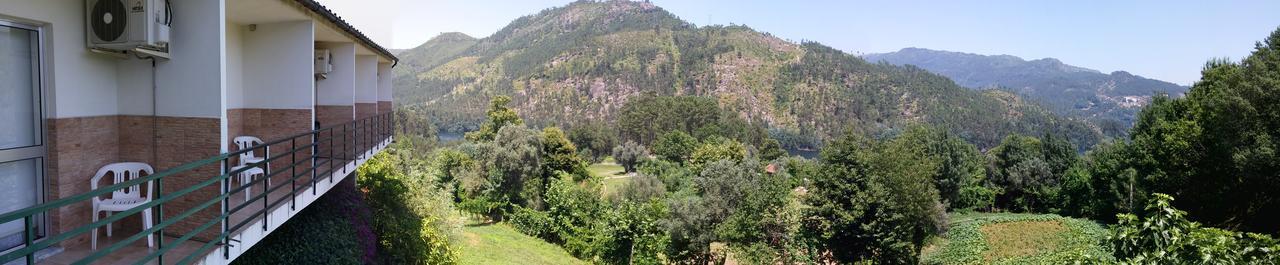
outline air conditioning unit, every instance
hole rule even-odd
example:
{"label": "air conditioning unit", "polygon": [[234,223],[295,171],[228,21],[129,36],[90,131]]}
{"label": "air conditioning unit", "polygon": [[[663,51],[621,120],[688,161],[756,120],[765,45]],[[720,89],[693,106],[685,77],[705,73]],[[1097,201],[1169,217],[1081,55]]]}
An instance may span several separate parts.
{"label": "air conditioning unit", "polygon": [[126,51],[138,48],[166,51],[170,40],[169,33],[171,21],[171,9],[166,0],[86,0],[86,29],[89,48],[116,51]]}
{"label": "air conditioning unit", "polygon": [[314,69],[314,73],[319,76],[329,73],[334,69],[331,63],[331,55],[330,50],[324,49],[318,49],[313,53],[315,54]]}

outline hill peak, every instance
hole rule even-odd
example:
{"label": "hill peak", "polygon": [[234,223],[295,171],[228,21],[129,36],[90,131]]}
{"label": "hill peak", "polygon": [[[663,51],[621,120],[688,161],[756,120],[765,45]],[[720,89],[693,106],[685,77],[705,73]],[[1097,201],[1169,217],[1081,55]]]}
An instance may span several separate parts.
{"label": "hill peak", "polygon": [[478,39],[461,32],[444,32],[430,39],[428,42],[447,41],[474,41]]}

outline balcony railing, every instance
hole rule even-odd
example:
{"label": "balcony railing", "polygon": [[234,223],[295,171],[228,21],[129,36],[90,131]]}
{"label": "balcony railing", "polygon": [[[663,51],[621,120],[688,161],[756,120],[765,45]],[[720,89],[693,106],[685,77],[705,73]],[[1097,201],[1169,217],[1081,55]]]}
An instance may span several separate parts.
{"label": "balcony railing", "polygon": [[[317,185],[322,181],[334,182],[333,173],[354,173],[353,162],[366,160],[373,150],[388,142],[394,131],[392,112],[378,115],[266,142],[253,148],[226,153],[189,163],[149,175],[0,215],[0,224],[23,221],[25,244],[0,254],[0,265],[23,259],[29,264],[37,262],[36,252],[82,235],[88,235],[98,228],[136,214],[148,208],[156,212],[153,227],[128,235],[114,235],[123,238],[107,246],[102,246],[75,260],[72,264],[92,264],[119,251],[132,244],[147,244],[138,241],[154,234],[158,240],[156,248],[126,259],[134,264],[166,264],[166,259],[178,258],[176,264],[188,264],[199,261],[219,250],[226,260],[232,259],[232,247],[239,243],[234,236],[249,229],[259,229],[250,225],[261,220],[261,230],[267,233],[270,213],[288,203],[291,210],[296,210],[298,195],[307,191],[317,196]],[[36,220],[52,211],[75,204],[91,202],[92,198],[137,185],[143,185],[154,180],[155,185],[147,189],[152,200],[142,205],[66,231],[38,239]],[[194,185],[179,187],[175,190],[163,190],[164,182],[180,174],[192,175],[197,168],[219,167],[221,174],[202,179]],[[231,185],[232,178],[252,167],[270,167],[265,176],[236,186]],[[251,151],[268,154],[265,160],[237,170],[232,170],[237,157]],[[242,203],[231,196],[252,186],[262,187],[260,191]],[[166,229],[175,230],[174,225],[181,222],[193,222],[198,225],[184,233],[166,233]],[[216,195],[200,197],[196,191],[218,187]],[[200,211],[220,209],[214,218],[196,216]],[[177,247],[199,243],[195,251],[174,252]],[[267,179],[283,174],[289,179],[269,185]],[[285,152],[271,153],[271,146],[288,148]],[[165,206],[183,199],[184,207]],[[180,212],[166,217],[165,210]],[[166,235],[176,238],[166,243]],[[273,220],[279,224],[287,220]]]}

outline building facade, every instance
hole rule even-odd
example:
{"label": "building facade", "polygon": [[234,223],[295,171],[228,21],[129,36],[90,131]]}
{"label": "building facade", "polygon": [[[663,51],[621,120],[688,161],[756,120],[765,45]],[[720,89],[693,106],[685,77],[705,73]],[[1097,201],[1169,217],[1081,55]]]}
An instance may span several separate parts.
{"label": "building facade", "polygon": [[[96,259],[132,263],[154,253],[170,253],[163,264],[185,258],[219,264],[229,262],[328,189],[321,181],[338,182],[390,141],[391,70],[399,59],[314,0],[0,0],[0,123],[0,169],[0,256],[2,262],[26,260],[44,263],[67,263]],[[93,200],[80,195],[95,193],[90,182],[103,167],[118,162],[139,162],[152,166],[157,176],[142,189],[156,203],[142,207],[159,211],[151,220],[158,229],[147,230],[140,214],[121,213],[112,221],[115,231],[109,238],[95,222]],[[163,34],[166,44],[135,49],[105,49],[93,42],[123,22],[163,24],[167,30],[142,33]],[[253,136],[265,142],[248,150],[269,161],[251,165],[239,157],[244,151],[232,141],[241,136]],[[241,182],[240,165],[265,169],[259,181]],[[147,247],[147,238],[129,242],[133,235],[159,237],[160,246]],[[99,190],[113,186],[110,177],[98,182]],[[136,11],[154,16],[136,20],[132,14]],[[85,247],[98,232],[97,248]],[[113,6],[125,7],[117,13],[111,13]],[[261,222],[262,229],[245,229]],[[247,200],[242,192],[258,196]],[[100,198],[113,197],[102,190]],[[125,26],[125,37],[134,29]],[[148,10],[136,9],[145,2]]]}

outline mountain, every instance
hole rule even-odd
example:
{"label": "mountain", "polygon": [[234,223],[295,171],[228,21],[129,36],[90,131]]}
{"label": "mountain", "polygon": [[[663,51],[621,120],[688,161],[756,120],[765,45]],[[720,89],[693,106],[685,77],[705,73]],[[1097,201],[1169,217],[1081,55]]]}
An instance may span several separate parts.
{"label": "mountain", "polygon": [[1001,91],[974,91],[961,87],[945,77],[915,67],[870,63],[860,58],[815,42],[793,43],[744,26],[695,26],[652,4],[626,1],[580,1],[517,19],[493,35],[478,40],[459,34],[445,34],[402,54],[395,84],[398,102],[427,114],[440,129],[458,131],[472,129],[479,123],[491,96],[512,95],[512,105],[532,126],[565,125],[587,121],[611,123],[625,103],[635,98],[656,95],[701,96],[716,99],[723,110],[733,112],[749,122],[766,125],[774,137],[810,139],[817,143],[850,129],[875,135],[895,132],[909,124],[922,122],[943,126],[980,146],[989,148],[1011,133],[1038,135],[1045,133],[1065,134],[1080,146],[1088,146],[1100,138],[1099,130],[1081,121],[1061,117],[1014,94]]}
{"label": "mountain", "polygon": [[962,86],[975,89],[1001,88],[1044,103],[1046,107],[1059,114],[1077,116],[1100,122],[1117,121],[1126,128],[1131,125],[1137,112],[1150,101],[1151,96],[1162,93],[1177,97],[1187,93],[1187,87],[1163,81],[1141,77],[1120,70],[1107,74],[1095,70],[1069,65],[1053,58],[1047,58],[1029,61],[1011,55],[983,55],[916,48],[906,48],[896,52],[863,55],[864,59],[873,62],[883,61],[895,65],[913,65],[950,78]]}

